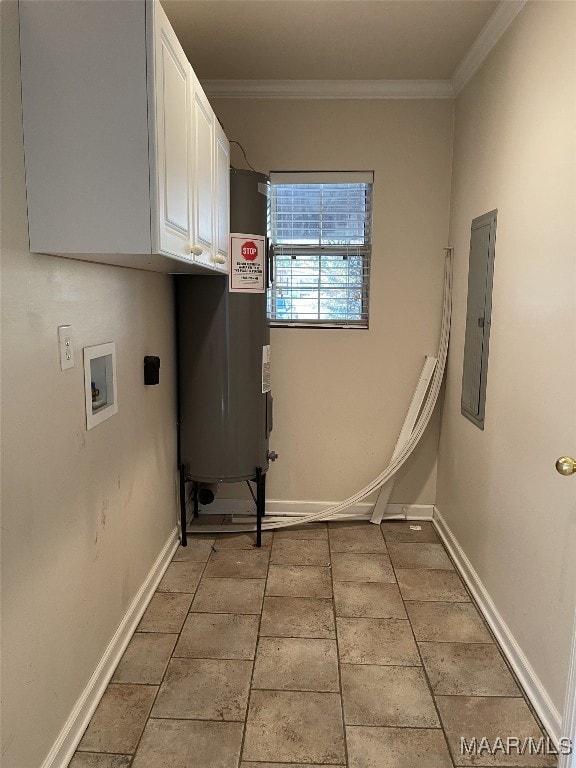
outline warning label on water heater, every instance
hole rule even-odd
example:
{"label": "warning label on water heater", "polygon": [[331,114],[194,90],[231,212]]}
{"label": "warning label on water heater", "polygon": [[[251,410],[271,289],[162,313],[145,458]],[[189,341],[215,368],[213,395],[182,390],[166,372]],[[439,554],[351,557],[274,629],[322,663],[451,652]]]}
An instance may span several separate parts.
{"label": "warning label on water heater", "polygon": [[270,345],[264,345],[262,349],[263,350],[262,361],[262,393],[266,393],[271,391],[271,381],[270,358]]}
{"label": "warning label on water heater", "polygon": [[234,233],[230,235],[230,250],[231,256],[230,265],[229,288],[230,292],[241,292],[264,293],[266,289],[265,276],[265,237],[260,235],[254,235]]}

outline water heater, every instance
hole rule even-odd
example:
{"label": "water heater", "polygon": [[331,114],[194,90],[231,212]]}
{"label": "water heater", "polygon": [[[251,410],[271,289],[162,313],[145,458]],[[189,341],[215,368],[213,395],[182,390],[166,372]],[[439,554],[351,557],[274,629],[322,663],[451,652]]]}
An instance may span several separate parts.
{"label": "water heater", "polygon": [[[264,478],[269,465],[269,437],[272,427],[272,397],[266,386],[267,364],[269,357],[270,332],[266,316],[266,293],[230,292],[228,276],[181,275],[176,277],[177,310],[180,459],[182,482],[193,481],[195,494],[200,484],[256,480],[259,499],[259,517],[263,510]],[[232,170],[230,180],[230,226],[231,232],[267,236],[267,176],[250,171]],[[182,538],[185,544],[185,509],[181,499],[184,512]]]}

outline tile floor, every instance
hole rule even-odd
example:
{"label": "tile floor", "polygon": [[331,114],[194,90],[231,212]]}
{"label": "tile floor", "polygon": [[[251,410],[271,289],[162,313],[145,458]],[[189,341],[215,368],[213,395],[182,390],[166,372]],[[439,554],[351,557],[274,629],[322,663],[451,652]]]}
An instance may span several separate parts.
{"label": "tile floor", "polygon": [[384,523],[380,528],[367,522],[318,524],[265,533],[262,550],[254,549],[252,534],[196,534],[176,552],[79,745],[69,768],[424,768],[452,768],[456,766],[553,766],[555,760],[541,756],[477,756],[461,753],[460,738],[539,737],[543,734],[430,523]]}

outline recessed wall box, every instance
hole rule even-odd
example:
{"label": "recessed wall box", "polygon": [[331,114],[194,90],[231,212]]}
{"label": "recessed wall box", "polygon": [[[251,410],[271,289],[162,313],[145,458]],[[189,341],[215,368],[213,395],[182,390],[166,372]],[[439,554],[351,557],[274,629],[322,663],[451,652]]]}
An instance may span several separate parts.
{"label": "recessed wall box", "polygon": [[461,413],[479,428],[484,430],[490,329],[491,325],[492,293],[495,253],[497,209],[473,219],[471,229],[468,280],[468,290],[463,367],[461,404]]}
{"label": "recessed wall box", "polygon": [[86,412],[86,425],[88,430],[99,424],[117,412],[118,408],[117,395],[116,362],[116,350],[114,341],[96,346],[84,348],[84,369]]}

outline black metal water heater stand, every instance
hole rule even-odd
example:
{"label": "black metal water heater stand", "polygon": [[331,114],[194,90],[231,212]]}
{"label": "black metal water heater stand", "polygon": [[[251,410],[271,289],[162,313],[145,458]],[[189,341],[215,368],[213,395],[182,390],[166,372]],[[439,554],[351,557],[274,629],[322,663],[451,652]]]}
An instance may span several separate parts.
{"label": "black metal water heater stand", "polygon": [[[252,481],[256,483],[256,547],[260,549],[262,541],[262,520],[265,515],[266,481],[266,472],[260,467],[256,467],[255,475]],[[185,466],[181,463],[179,472],[180,480],[180,501],[181,545],[187,547],[187,521],[186,498],[186,484],[190,480],[187,478]],[[199,485],[199,481],[192,481],[193,484],[192,489],[193,517],[197,518],[199,514],[199,502],[198,497]]]}

